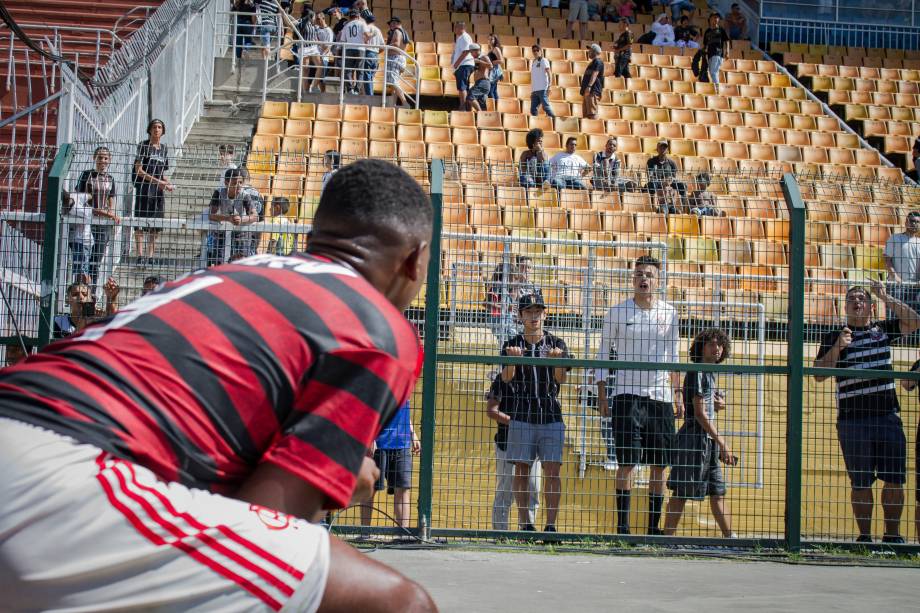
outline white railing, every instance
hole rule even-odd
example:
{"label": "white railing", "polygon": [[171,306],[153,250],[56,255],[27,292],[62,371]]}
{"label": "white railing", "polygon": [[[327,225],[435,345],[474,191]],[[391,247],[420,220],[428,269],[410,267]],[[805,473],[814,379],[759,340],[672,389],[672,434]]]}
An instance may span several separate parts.
{"label": "white railing", "polygon": [[[258,22],[259,17],[251,13],[220,11],[217,16],[217,31],[225,34],[214,37],[214,57],[230,57],[232,68],[235,72],[244,53],[254,51],[261,53],[264,64],[260,91],[250,92],[260,95],[263,102],[271,95],[292,95],[300,102],[304,94],[304,83],[308,88],[315,83],[323,92],[328,88],[339,93],[339,104],[344,104],[350,95],[380,96],[382,106],[388,105],[388,90],[395,95],[397,91],[404,96],[407,106],[419,108],[418,96],[420,72],[416,59],[405,51],[394,46],[343,43],[303,39],[290,16],[277,17],[274,25],[267,34],[259,29],[266,27]],[[303,50],[318,47],[321,65],[304,64]],[[294,58],[292,67],[282,56],[282,51],[289,51]],[[381,91],[375,92],[376,74],[383,75]],[[263,37],[269,37],[269,46],[264,45]]]}

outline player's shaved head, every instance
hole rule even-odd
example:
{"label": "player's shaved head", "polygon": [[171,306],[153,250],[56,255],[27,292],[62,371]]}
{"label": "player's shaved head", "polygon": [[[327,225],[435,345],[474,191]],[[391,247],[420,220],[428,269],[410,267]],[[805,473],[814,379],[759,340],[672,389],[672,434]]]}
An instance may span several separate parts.
{"label": "player's shaved head", "polygon": [[345,262],[355,268],[400,309],[404,310],[416,296],[427,269],[433,221],[433,210],[428,196],[411,176],[394,164],[380,160],[361,160],[344,167],[334,174],[325,188],[315,215],[313,228],[307,251]]}

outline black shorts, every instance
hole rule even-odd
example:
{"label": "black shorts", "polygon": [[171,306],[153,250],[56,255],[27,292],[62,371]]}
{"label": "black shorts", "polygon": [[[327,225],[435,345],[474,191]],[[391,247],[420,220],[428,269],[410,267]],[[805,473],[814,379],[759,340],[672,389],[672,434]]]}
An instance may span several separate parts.
{"label": "black shorts", "polygon": [[374,460],[380,471],[380,476],[375,485],[375,490],[380,491],[386,487],[388,494],[394,494],[394,488],[411,489],[413,460],[411,449],[377,449],[374,453]]}
{"label": "black shorts", "polygon": [[[161,189],[148,184],[141,184],[137,187],[134,208],[134,216],[139,218],[158,219],[163,219],[165,212],[165,197]],[[136,231],[156,233],[161,232],[161,228],[150,227],[146,228],[141,226],[136,228]]]}
{"label": "black shorts", "polygon": [[364,53],[362,49],[345,49],[345,70],[352,70],[359,69],[362,67],[364,58]]}
{"label": "black shorts", "polygon": [[713,440],[706,435],[700,428],[688,428],[685,424],[676,435],[676,442],[672,454],[673,463],[667,485],[675,498],[701,500],[708,496],[724,496],[726,491],[724,480],[719,460],[719,451]]}
{"label": "black shorts", "polygon": [[655,466],[667,466],[671,464],[671,451],[674,446],[675,432],[673,407],[671,403],[653,400],[649,398],[630,394],[613,396],[612,403],[612,424],[618,462],[623,465],[632,465],[645,464]]}
{"label": "black shorts", "polygon": [[906,480],[906,439],[901,418],[895,413],[874,416],[839,419],[837,423],[838,437],[852,487],[856,489],[870,488],[877,479],[893,484],[904,484]]}

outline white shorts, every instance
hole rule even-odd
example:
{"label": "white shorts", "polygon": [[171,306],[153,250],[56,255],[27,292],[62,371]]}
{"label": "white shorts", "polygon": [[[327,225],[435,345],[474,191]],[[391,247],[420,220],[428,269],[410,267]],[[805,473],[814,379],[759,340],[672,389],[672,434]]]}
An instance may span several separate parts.
{"label": "white shorts", "polygon": [[320,604],[328,575],[330,550],[328,533],[319,526],[267,509],[175,483],[163,483],[149,470],[58,434],[14,420],[0,418],[0,590],[3,611],[52,610],[57,612],[143,610],[170,611],[315,611]]}

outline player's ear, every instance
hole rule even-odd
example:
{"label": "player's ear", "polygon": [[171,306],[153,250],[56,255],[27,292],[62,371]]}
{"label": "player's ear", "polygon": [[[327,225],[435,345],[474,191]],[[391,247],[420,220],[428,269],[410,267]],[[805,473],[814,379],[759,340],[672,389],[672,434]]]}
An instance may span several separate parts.
{"label": "player's ear", "polygon": [[403,274],[412,281],[417,281],[427,274],[427,266],[428,258],[426,256],[430,249],[430,243],[426,241],[422,241],[408,253],[403,263]]}

